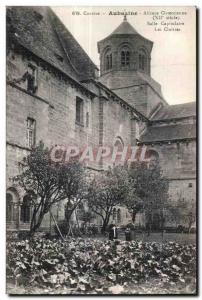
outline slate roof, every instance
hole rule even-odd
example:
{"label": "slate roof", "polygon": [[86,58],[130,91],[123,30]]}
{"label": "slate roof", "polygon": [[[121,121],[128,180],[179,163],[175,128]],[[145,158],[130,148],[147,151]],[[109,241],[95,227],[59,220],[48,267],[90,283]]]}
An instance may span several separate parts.
{"label": "slate roof", "polygon": [[126,20],[125,20],[111,33],[111,35],[130,34],[138,34],[138,33],[130,23]]}
{"label": "slate roof", "polygon": [[140,137],[140,141],[143,142],[150,142],[165,141],[180,140],[185,139],[196,138],[196,125],[194,124],[173,124],[175,125],[155,126],[148,126],[146,132]]}
{"label": "slate roof", "polygon": [[187,103],[174,105],[165,106],[160,109],[152,118],[152,121],[163,120],[175,119],[193,116],[196,116],[196,102],[191,102]]}
{"label": "slate roof", "polygon": [[130,35],[128,36],[135,35],[133,36],[137,35],[146,40],[152,44],[154,43],[148,39],[144,37],[136,31],[136,30],[124,17],[124,19],[120,25],[109,35],[103,39],[98,42],[98,48],[100,43],[101,42],[110,38],[114,36],[115,37],[121,35]]}
{"label": "slate roof", "polygon": [[94,77],[97,68],[76,40],[50,8],[46,7],[25,7],[7,7],[7,35],[11,36],[21,44],[36,55],[59,69],[65,73],[74,77],[77,79],[83,78]]}

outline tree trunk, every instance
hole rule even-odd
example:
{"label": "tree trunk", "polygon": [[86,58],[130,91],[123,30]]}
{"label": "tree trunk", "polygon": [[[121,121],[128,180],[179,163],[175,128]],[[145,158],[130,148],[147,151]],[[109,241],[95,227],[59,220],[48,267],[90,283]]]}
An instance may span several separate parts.
{"label": "tree trunk", "polygon": [[67,225],[68,231],[67,235],[71,235],[70,234],[73,236],[73,234],[70,222],[72,214],[73,214],[74,210],[75,209],[71,210],[67,210],[65,213],[65,218]]}
{"label": "tree trunk", "polygon": [[102,235],[103,234],[106,232],[107,222],[106,224],[106,219],[105,219],[102,226],[101,231]]}
{"label": "tree trunk", "polygon": [[132,222],[134,225],[135,221],[137,212],[133,209],[132,214]]}
{"label": "tree trunk", "polygon": [[101,233],[103,233],[103,235],[106,231],[106,228],[109,222],[110,214],[106,214],[106,216],[103,222],[102,229],[101,228]]}
{"label": "tree trunk", "polygon": [[189,235],[190,233],[193,222],[192,220],[189,220],[188,231]]}
{"label": "tree trunk", "polygon": [[151,232],[151,223],[148,224],[147,236],[150,236]]}
{"label": "tree trunk", "polygon": [[146,217],[147,221],[146,226],[147,236],[150,236],[152,224],[152,218],[151,214],[147,212],[147,216]]}
{"label": "tree trunk", "polygon": [[[32,218],[30,226],[30,230],[29,234],[30,238],[33,238],[35,233],[40,226],[42,222],[43,218],[45,214],[45,203],[44,198],[41,198],[41,200],[38,206],[35,206],[34,209],[32,216]],[[39,212],[39,216],[38,214]]]}
{"label": "tree trunk", "polygon": [[35,215],[33,223],[31,223],[30,230],[29,234],[30,238],[33,238],[35,233],[36,233],[36,232],[40,227],[45,213],[41,211],[39,215],[38,220],[36,216],[37,215]]}

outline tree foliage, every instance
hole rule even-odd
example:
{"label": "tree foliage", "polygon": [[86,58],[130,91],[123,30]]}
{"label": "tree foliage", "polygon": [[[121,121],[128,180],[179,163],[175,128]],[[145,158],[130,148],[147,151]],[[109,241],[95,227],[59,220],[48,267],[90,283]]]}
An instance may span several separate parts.
{"label": "tree foliage", "polygon": [[96,175],[92,181],[89,188],[88,201],[89,208],[96,214],[100,216],[103,222],[102,231],[104,232],[108,224],[114,207],[118,205],[123,205],[124,203],[130,188],[130,184],[128,174],[128,170],[121,166],[116,166]]}
{"label": "tree foliage", "polygon": [[173,221],[179,225],[185,225],[190,233],[191,228],[196,221],[196,201],[192,200],[193,201],[183,199],[181,195],[180,196],[177,202],[178,203],[171,203],[169,207],[169,212],[171,213]]}
{"label": "tree foliage", "polygon": [[28,156],[20,163],[21,173],[13,179],[25,190],[25,192],[31,195],[32,214],[30,226],[30,235],[33,235],[40,226],[44,217],[44,215],[48,213],[53,205],[66,199],[68,207],[70,211],[70,217],[76,206],[83,200],[85,191],[83,182],[84,174],[84,169],[78,162],[70,162],[67,164],[54,163],[50,158],[49,153],[49,149],[45,147],[41,141],[37,147],[33,148]]}
{"label": "tree foliage", "polygon": [[66,207],[65,214],[67,222],[68,223],[69,223],[71,216],[78,206],[84,200],[87,198],[88,188],[88,181],[87,176],[88,178],[87,170],[77,161],[73,161],[75,162],[69,162],[66,164],[61,166],[61,173],[66,175],[61,178],[61,182],[66,196]]}
{"label": "tree foliage", "polygon": [[151,223],[152,214],[157,210],[162,217],[164,207],[166,209],[168,198],[168,181],[163,175],[159,165],[156,165],[149,168],[146,164],[142,163],[136,163],[130,170],[130,177],[131,187],[129,196],[126,204],[129,210],[133,215],[133,222],[135,219],[135,215],[140,211],[144,211],[145,213],[147,223]]}

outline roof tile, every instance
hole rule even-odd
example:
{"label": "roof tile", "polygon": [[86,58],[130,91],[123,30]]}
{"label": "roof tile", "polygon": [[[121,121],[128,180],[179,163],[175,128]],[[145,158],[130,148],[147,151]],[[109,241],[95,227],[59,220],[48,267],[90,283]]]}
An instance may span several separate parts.
{"label": "roof tile", "polygon": [[[31,51],[36,55],[59,69],[65,73],[73,77],[78,80],[95,76],[95,70],[97,68],[82,48],[63,24],[50,8],[46,7],[25,7],[8,7],[7,12],[7,32],[13,35],[17,41]],[[60,41],[63,40],[64,44]]]}
{"label": "roof tile", "polygon": [[188,102],[190,103],[186,103],[174,105],[165,106],[163,107],[153,116],[152,121],[162,120],[171,119],[183,118],[185,117],[196,116],[196,102]]}

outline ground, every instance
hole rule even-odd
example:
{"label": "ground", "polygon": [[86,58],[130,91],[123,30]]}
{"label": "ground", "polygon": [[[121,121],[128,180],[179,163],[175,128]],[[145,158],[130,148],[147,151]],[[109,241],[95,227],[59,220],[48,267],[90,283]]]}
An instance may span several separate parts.
{"label": "ground", "polygon": [[[121,293],[122,294],[140,294],[138,295],[145,294],[152,295],[157,294],[162,295],[171,294],[169,295],[178,294],[195,294],[195,285],[191,284],[185,287],[181,284],[176,285],[175,283],[173,286],[167,285],[167,286],[158,279],[154,280],[151,280],[141,284],[132,284],[125,287]],[[10,294],[23,295],[31,295],[29,294],[35,295],[60,294],[64,295],[71,294],[98,294],[97,291],[91,291],[90,293],[83,291],[76,291],[75,288],[69,288],[65,287],[57,289],[53,288],[47,288],[47,289],[35,287],[28,288],[22,287],[17,287],[11,284],[6,287]],[[110,294],[120,294],[119,290],[120,286],[114,288],[118,291],[114,293],[111,292]]]}
{"label": "ground", "polygon": [[[149,235],[149,236],[145,233],[136,233],[135,236],[135,240],[147,242],[156,242],[165,243],[170,241],[172,242],[176,242],[181,244],[192,243],[196,243],[196,234],[178,233],[164,233],[162,238],[162,236],[161,233],[154,233],[154,232]],[[124,233],[120,233],[119,236],[119,237],[121,240],[125,240],[125,236]],[[107,240],[107,235],[106,237],[100,236],[99,236],[95,238],[102,240]]]}

